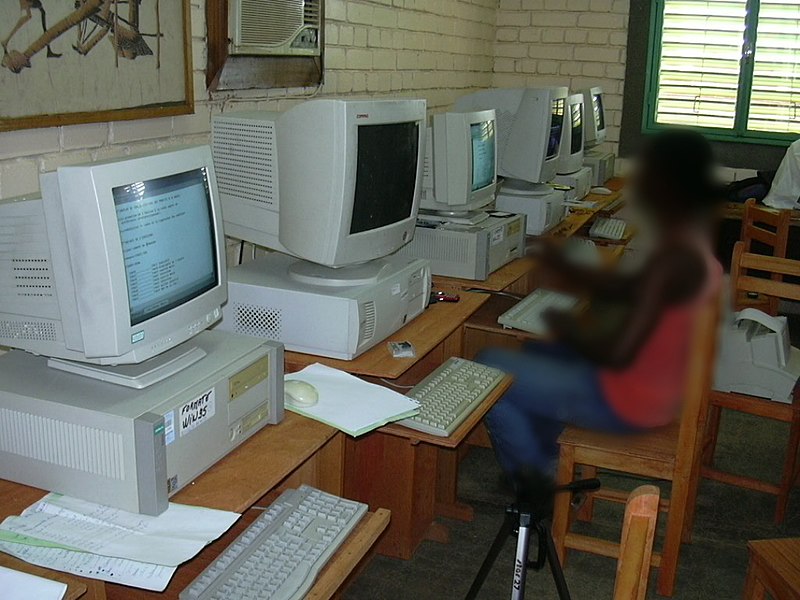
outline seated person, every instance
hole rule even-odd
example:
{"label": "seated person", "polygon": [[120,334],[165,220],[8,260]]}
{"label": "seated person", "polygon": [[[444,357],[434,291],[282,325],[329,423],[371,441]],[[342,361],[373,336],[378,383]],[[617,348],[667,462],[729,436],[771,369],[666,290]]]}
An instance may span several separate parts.
{"label": "seated person", "polygon": [[513,375],[515,382],[487,416],[487,425],[500,465],[510,478],[523,473],[550,479],[555,475],[558,455],[557,439],[566,424],[613,433],[629,432],[666,425],[677,416],[682,398],[693,326],[698,309],[721,286],[722,268],[711,251],[718,192],[713,182],[714,162],[709,144],[701,135],[686,130],[672,130],[655,135],[647,141],[629,185],[650,239],[650,249],[640,269],[632,273],[574,265],[551,242],[538,251],[543,277],[550,275],[569,283],[572,289],[591,300],[588,314],[552,312],[545,315],[553,340],[529,344],[524,350],[486,349],[475,360],[501,369]]}

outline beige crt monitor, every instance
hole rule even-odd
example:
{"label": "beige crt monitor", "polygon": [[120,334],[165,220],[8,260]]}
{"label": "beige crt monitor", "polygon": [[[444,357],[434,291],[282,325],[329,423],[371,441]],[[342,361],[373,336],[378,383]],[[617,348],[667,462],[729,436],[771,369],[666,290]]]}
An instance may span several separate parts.
{"label": "beige crt monitor", "polygon": [[345,267],[389,256],[412,238],[420,198],[425,140],[426,101],[422,100],[353,100],[325,99],[306,101],[284,112],[231,113],[213,117],[212,144],[218,175],[227,234],[326,267]]}

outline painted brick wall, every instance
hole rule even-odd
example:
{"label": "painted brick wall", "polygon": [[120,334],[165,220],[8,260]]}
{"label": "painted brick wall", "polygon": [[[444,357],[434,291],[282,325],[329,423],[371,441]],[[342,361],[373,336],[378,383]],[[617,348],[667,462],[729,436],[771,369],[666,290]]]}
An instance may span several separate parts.
{"label": "painted brick wall", "polygon": [[[494,58],[496,0],[327,0],[327,71],[325,84],[318,95],[384,95],[426,98],[432,111],[445,108],[465,90],[488,87],[491,83]],[[211,115],[221,111],[261,109],[282,110],[314,90],[294,89],[209,97],[205,89],[205,4],[203,0],[192,0],[193,59],[196,114],[180,117],[71,126],[0,133],[0,199],[37,192],[39,173],[54,169],[58,166],[146,152],[166,146],[208,142]],[[33,60],[45,60],[42,55]]]}
{"label": "painted brick wall", "polygon": [[499,0],[497,21],[493,86],[498,87],[517,87],[543,85],[568,85],[573,91],[592,85],[601,85],[604,89],[609,126],[608,139],[615,149],[619,137],[626,52],[629,0]]}

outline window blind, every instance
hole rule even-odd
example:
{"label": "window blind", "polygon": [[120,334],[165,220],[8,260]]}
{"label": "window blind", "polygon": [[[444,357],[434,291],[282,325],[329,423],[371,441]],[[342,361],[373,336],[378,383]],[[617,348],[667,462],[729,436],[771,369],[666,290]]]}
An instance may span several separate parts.
{"label": "window blind", "polygon": [[661,34],[659,70],[657,85],[655,119],[657,123],[664,124],[709,127],[732,129],[735,125],[742,51],[747,11],[747,0],[664,0],[663,23]]}
{"label": "window blind", "polygon": [[800,59],[800,3],[796,0],[760,0],[752,84],[747,129],[754,131],[791,133],[800,132],[800,69],[797,64]]}

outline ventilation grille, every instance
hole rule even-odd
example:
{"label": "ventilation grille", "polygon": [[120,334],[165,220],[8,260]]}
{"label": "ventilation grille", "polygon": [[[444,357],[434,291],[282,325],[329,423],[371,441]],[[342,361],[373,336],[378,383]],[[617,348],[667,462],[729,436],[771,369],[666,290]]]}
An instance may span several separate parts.
{"label": "ventilation grille", "polygon": [[14,279],[17,296],[30,298],[53,297],[53,282],[50,261],[45,258],[30,258],[24,259],[16,258],[11,260],[11,267]]}
{"label": "ventilation grille", "polygon": [[469,240],[466,236],[456,237],[446,236],[440,231],[417,228],[413,240],[400,250],[400,254],[426,259],[461,264],[470,262],[470,251],[471,245]]}
{"label": "ventilation grille", "polygon": [[50,342],[57,341],[57,330],[54,323],[46,321],[20,321],[0,320],[0,339],[9,340],[43,341]]}
{"label": "ventilation grille", "polygon": [[374,338],[376,325],[376,308],[374,302],[370,301],[371,302],[365,302],[359,305],[359,318],[362,324],[361,328],[360,343],[366,342]]}
{"label": "ventilation grille", "polygon": [[212,146],[218,186],[221,194],[241,200],[252,201],[272,207],[276,205],[277,191],[277,180],[275,148],[275,130],[273,122],[232,122],[223,120],[214,123]]}
{"label": "ventilation grille", "polygon": [[235,332],[246,335],[264,338],[271,340],[280,340],[282,331],[282,312],[278,309],[269,308],[262,306],[240,303],[235,304]]}
{"label": "ventilation grille", "polygon": [[31,414],[0,408],[0,451],[30,458],[58,466],[118,480],[124,480],[123,442],[120,434],[79,425]]}
{"label": "ventilation grille", "polygon": [[502,155],[502,151],[504,150],[508,140],[511,135],[514,123],[514,114],[507,110],[499,109],[501,110],[496,110],[497,137],[498,147],[498,153]]}
{"label": "ventilation grille", "polygon": [[317,46],[319,28],[321,21],[321,13],[320,0],[239,0],[238,44],[242,46],[255,47],[271,47],[277,50],[288,45],[299,48],[312,49]]}

